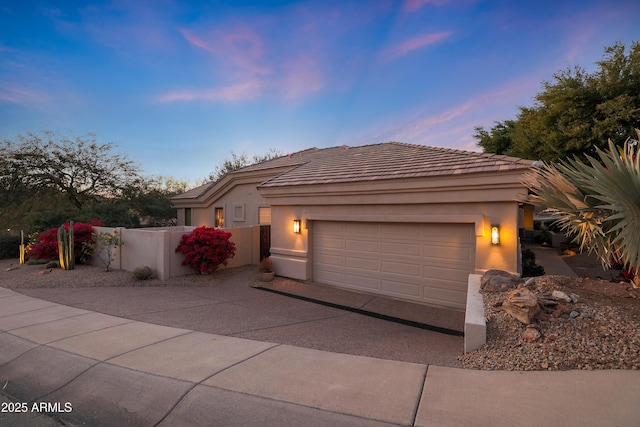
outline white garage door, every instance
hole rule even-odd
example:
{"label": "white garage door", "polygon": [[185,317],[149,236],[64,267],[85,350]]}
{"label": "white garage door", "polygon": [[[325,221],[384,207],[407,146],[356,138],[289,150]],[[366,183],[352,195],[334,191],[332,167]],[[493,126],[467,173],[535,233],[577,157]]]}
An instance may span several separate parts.
{"label": "white garage door", "polygon": [[313,278],[315,282],[346,287],[460,309],[465,309],[468,274],[474,272],[475,236],[473,224],[434,224],[313,221]]}

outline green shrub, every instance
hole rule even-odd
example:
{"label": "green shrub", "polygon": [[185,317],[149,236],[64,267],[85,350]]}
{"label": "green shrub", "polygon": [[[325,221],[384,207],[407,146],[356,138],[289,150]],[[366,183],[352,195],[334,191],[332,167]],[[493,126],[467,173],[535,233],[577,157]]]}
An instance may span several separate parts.
{"label": "green shrub", "polygon": [[19,253],[20,241],[21,243],[20,236],[16,235],[6,235],[0,237],[0,259],[19,258],[20,254]]}
{"label": "green shrub", "polygon": [[137,280],[148,280],[152,278],[153,278],[153,271],[150,267],[146,266],[141,266],[143,267],[136,267],[133,272],[134,278]]}
{"label": "green shrub", "polygon": [[536,264],[535,255],[533,251],[529,249],[523,249],[522,252],[522,277],[530,277],[541,276],[545,274],[544,267]]}

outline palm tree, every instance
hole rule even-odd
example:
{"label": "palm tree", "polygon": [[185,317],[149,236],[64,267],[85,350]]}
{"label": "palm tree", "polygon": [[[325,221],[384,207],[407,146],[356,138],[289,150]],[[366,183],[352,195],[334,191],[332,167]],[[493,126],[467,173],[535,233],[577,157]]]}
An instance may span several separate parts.
{"label": "palm tree", "polygon": [[[598,159],[586,155],[588,164],[575,158],[553,164],[545,163],[539,168],[533,169],[524,175],[523,182],[530,190],[529,194],[523,201],[539,206],[546,207],[546,211],[559,217],[557,222],[564,232],[573,237],[573,241],[580,244],[580,249],[595,253],[605,269],[611,267],[612,261],[617,260],[623,264],[627,272],[632,272],[634,287],[640,287],[640,192],[640,159],[637,155],[638,141],[628,139],[622,148],[618,148],[610,140],[608,151],[597,149]],[[636,130],[640,140],[640,130]]]}

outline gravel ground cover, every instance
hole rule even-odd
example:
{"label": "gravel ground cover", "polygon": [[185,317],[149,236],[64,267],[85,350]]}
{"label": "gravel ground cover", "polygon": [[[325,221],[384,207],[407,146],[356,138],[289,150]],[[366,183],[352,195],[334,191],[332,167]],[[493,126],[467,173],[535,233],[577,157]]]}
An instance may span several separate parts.
{"label": "gravel ground cover", "polygon": [[540,334],[540,338],[531,342],[525,338],[528,326],[520,322],[502,310],[500,305],[505,299],[506,292],[483,292],[487,329],[487,344],[479,349],[459,357],[465,368],[485,370],[537,370],[602,369],[640,369],[640,291],[629,284],[618,279],[619,271],[612,270],[604,271],[597,261],[587,254],[579,254],[564,257],[568,265],[581,277],[574,279],[563,276],[543,276],[536,278],[531,290],[538,295],[550,294],[555,290],[580,296],[575,303],[562,303],[560,311],[557,307],[542,313],[532,325]]}

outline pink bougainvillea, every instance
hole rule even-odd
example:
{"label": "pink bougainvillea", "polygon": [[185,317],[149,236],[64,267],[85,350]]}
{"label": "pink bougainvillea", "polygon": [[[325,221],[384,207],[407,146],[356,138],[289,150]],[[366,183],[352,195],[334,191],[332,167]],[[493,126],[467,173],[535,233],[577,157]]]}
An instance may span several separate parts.
{"label": "pink bougainvillea", "polygon": [[[76,260],[83,261],[89,253],[91,244],[93,244],[93,225],[100,226],[101,224],[98,219],[92,219],[91,224],[87,224],[80,222],[73,223],[74,239],[74,253]],[[57,236],[58,228],[56,227],[42,233],[38,238],[38,243],[32,246],[28,254],[38,259],[43,259],[52,260],[58,258],[58,245]],[[68,230],[70,224],[66,222],[63,226]]]}
{"label": "pink bougainvillea", "polygon": [[227,265],[227,260],[235,255],[235,244],[229,240],[232,234],[219,229],[204,226],[196,228],[191,234],[184,234],[175,252],[184,254],[185,258],[182,263],[183,266],[189,266],[202,274],[210,273],[216,270],[219,265]]}

